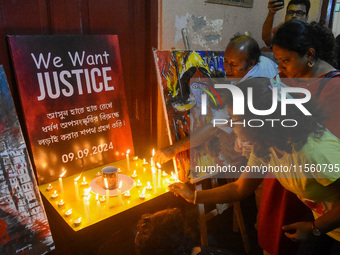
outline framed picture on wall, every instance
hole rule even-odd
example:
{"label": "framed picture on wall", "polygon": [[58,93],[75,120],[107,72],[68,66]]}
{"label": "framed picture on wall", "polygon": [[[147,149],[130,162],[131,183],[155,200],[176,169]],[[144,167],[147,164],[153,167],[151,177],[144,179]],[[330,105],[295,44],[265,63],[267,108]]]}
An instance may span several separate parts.
{"label": "framed picture on wall", "polygon": [[336,3],[335,7],[334,12],[339,12],[340,10],[340,3]]}
{"label": "framed picture on wall", "polygon": [[253,0],[206,0],[206,3],[210,3],[223,4],[237,6],[251,8],[253,7]]}

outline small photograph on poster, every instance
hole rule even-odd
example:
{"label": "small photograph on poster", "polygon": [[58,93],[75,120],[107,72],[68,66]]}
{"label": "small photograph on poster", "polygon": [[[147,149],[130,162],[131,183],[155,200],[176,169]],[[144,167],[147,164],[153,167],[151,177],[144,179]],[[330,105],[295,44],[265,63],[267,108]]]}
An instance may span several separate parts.
{"label": "small photograph on poster", "polygon": [[54,244],[38,188],[21,131],[19,123],[4,72],[4,68],[0,65],[0,188],[0,254],[45,254],[54,249]]}
{"label": "small photograph on poster", "polygon": [[[172,144],[188,136],[202,127],[210,123],[213,117],[212,107],[208,107],[209,111],[205,116],[201,115],[201,97],[202,91],[207,91],[206,86],[210,87],[205,81],[208,79],[221,79],[226,82],[225,73],[223,66],[224,51],[179,51],[155,50],[154,55],[156,66],[160,91],[162,96],[163,104],[170,142]],[[230,132],[222,132],[216,138],[202,142],[200,145],[185,151],[178,153],[175,157],[175,164],[181,181],[187,181],[196,178],[203,178],[207,176],[206,173],[194,171],[195,166],[225,165],[241,157],[233,150],[235,139],[231,129]],[[222,146],[228,148],[228,152],[220,150],[216,151],[221,140],[229,146]]]}
{"label": "small photograph on poster", "polygon": [[9,36],[9,40],[14,67],[28,133],[29,140],[33,155],[33,162],[37,172],[39,185],[54,181],[66,171],[64,177],[72,175],[110,163],[124,158],[127,151],[130,150],[130,155],[134,155],[133,143],[125,94],[118,38],[114,35],[70,35],[42,36]]}

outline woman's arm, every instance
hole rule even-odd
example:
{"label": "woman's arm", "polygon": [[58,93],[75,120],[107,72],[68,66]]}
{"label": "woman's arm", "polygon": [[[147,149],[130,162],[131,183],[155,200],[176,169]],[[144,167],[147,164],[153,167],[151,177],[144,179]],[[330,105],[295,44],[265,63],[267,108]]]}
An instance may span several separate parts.
{"label": "woman's arm", "polygon": [[189,202],[194,203],[206,203],[204,204],[213,203],[224,203],[242,200],[255,191],[259,184],[261,183],[262,179],[255,178],[251,178],[251,174],[247,173],[242,173],[239,179],[234,182],[230,183],[211,189],[206,190],[196,191],[196,202],[195,199],[195,192],[189,188],[186,184],[180,183],[176,183],[169,185],[169,190],[174,193],[180,195]]}

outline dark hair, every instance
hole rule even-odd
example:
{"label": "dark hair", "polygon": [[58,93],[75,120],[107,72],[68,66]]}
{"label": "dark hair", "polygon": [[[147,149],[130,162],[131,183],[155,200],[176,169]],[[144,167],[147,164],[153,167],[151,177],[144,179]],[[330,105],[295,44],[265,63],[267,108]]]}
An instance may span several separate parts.
{"label": "dark hair", "polygon": [[314,58],[317,60],[320,59],[325,61],[331,64],[334,64],[334,56],[333,52],[334,44],[334,35],[330,30],[319,23],[313,22],[309,24],[298,20],[291,20],[280,26],[280,27],[275,34],[273,40],[273,45],[277,45],[281,47],[298,53],[300,57],[304,56],[309,48],[315,48],[315,54]]}
{"label": "dark hair", "polygon": [[159,211],[154,214],[147,214],[142,216],[137,225],[138,232],[135,238],[135,244],[137,253],[141,255],[190,255],[192,250],[193,244],[192,238],[186,226],[186,223],[180,209],[176,208]]}
{"label": "dark hair", "polygon": [[[263,121],[264,125],[261,127],[244,127],[251,136],[254,143],[254,151],[255,155],[262,158],[266,161],[270,159],[269,155],[270,153],[269,148],[274,146],[288,153],[292,153],[292,149],[299,150],[304,146],[307,141],[308,136],[313,132],[316,137],[320,137],[323,133],[324,128],[320,124],[325,118],[322,111],[313,100],[311,100],[303,105],[312,115],[304,115],[295,105],[289,104],[286,106],[287,111],[284,119],[292,119],[296,120],[297,124],[295,127],[283,127],[278,121],[273,125],[271,121],[266,121],[266,119],[283,119],[281,114],[281,105],[279,101],[276,110],[271,114],[264,116],[256,115],[249,110],[247,102],[249,88],[251,88],[253,92],[252,99],[254,108],[258,110],[265,110],[270,109],[273,103],[273,93],[271,86],[270,79],[266,78],[252,78],[238,84],[245,97],[244,111],[244,115],[239,117],[244,119],[247,124],[250,119],[255,119]],[[233,108],[233,98],[231,93],[228,93],[227,107]],[[291,94],[295,98],[302,97],[297,95]]]}
{"label": "dark hair", "polygon": [[249,60],[254,60],[256,65],[259,61],[259,59],[261,55],[261,51],[257,42],[256,41],[256,40],[249,36],[245,35],[236,34],[233,38],[230,39],[230,43],[231,42],[237,45],[241,45],[245,47],[247,50],[248,61]]}
{"label": "dark hair", "polygon": [[292,0],[288,3],[287,8],[287,10],[289,6],[292,5],[299,5],[297,4],[305,5],[306,7],[306,15],[308,15],[309,14],[310,6],[311,5],[309,0]]}

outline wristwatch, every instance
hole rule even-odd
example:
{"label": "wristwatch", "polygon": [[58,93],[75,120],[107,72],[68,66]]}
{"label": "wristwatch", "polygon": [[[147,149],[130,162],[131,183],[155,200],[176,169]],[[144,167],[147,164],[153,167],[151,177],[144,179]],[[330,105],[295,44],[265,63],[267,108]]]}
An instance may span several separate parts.
{"label": "wristwatch", "polygon": [[315,236],[320,236],[321,235],[321,231],[317,228],[316,229],[315,222],[314,220],[312,223],[312,234]]}

